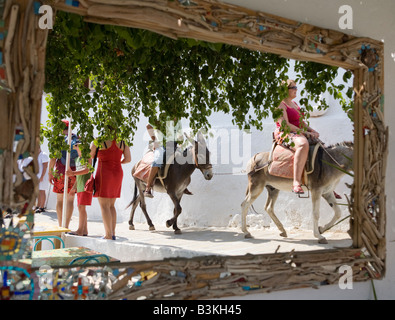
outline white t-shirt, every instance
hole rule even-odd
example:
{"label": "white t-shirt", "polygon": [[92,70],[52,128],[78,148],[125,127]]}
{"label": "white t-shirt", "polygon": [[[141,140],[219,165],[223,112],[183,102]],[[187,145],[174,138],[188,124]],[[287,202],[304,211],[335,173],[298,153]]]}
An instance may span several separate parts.
{"label": "white t-shirt", "polygon": [[[49,162],[49,158],[47,154],[44,152],[42,150],[38,156],[38,159],[39,171],[37,175],[39,179],[41,177],[43,169],[43,164]],[[48,171],[48,169],[47,168],[46,175]]]}
{"label": "white t-shirt", "polygon": [[[39,180],[41,176],[43,171],[43,164],[49,162],[49,158],[47,154],[45,152],[41,151],[38,157],[38,159],[39,171],[37,175],[37,176]],[[21,172],[24,172],[24,167],[26,167],[32,162],[33,158],[31,157],[26,157],[28,158],[18,160],[18,167]],[[49,182],[48,179],[48,167],[43,180],[43,181],[40,182],[39,186],[39,190],[46,190],[48,187]],[[24,179],[29,180],[30,178],[29,174],[23,173]]]}
{"label": "white t-shirt", "polygon": [[[39,171],[37,175],[40,180],[43,170],[43,164],[45,163],[49,163],[49,158],[47,154],[45,152],[41,151],[38,157],[38,159]],[[49,185],[48,175],[48,171],[49,169],[47,165],[47,169],[44,176],[43,181],[40,182],[39,186],[39,190],[47,190]]]}

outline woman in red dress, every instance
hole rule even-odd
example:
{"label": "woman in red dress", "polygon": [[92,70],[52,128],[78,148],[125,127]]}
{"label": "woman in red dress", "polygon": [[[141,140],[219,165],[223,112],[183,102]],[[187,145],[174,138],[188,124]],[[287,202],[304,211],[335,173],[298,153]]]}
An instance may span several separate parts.
{"label": "woman in red dress", "polygon": [[[131,161],[131,155],[129,147],[122,141],[118,143],[114,140],[109,140],[104,142],[104,146],[99,149],[97,156],[98,160],[98,164],[95,179],[96,192],[94,196],[98,198],[99,204],[101,208],[102,215],[105,231],[104,239],[110,239],[115,240],[116,214],[115,204],[116,198],[120,198],[123,176],[123,170],[121,164],[125,164]],[[91,156],[94,157],[97,147],[92,143],[91,150]]]}

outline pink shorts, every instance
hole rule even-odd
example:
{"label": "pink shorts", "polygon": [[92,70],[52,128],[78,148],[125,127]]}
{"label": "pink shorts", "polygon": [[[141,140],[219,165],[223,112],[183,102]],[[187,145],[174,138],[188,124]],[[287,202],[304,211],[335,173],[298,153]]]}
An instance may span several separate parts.
{"label": "pink shorts", "polygon": [[92,202],[93,194],[89,192],[85,192],[85,191],[83,192],[78,192],[77,195],[77,204],[80,205],[86,205],[90,206]]}

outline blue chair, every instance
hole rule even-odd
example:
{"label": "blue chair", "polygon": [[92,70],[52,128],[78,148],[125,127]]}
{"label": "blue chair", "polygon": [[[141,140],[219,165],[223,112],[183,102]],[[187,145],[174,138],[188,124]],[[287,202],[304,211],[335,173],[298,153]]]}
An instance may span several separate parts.
{"label": "blue chair", "polygon": [[81,264],[84,265],[88,262],[93,260],[97,262],[95,263],[100,263],[98,259],[102,257],[106,259],[107,261],[105,262],[109,262],[110,260],[110,258],[105,254],[98,254],[89,256],[78,257],[72,260],[69,264],[69,265],[73,265],[76,262],[80,260],[86,260]]}
{"label": "blue chair", "polygon": [[36,248],[38,244],[44,240],[46,240],[52,243],[53,247],[54,250],[55,248],[55,243],[50,239],[56,239],[60,241],[62,245],[63,248],[65,248],[65,244],[63,240],[60,237],[56,236],[37,236],[32,238],[38,240],[35,244],[33,250],[34,251],[36,251]]}

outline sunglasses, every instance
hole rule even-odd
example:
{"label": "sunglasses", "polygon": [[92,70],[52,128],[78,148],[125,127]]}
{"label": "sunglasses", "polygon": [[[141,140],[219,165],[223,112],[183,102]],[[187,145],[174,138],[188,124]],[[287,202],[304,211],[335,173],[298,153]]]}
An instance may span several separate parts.
{"label": "sunglasses", "polygon": [[288,89],[295,89],[296,91],[297,87],[298,86],[290,86],[292,87],[288,87]]}

